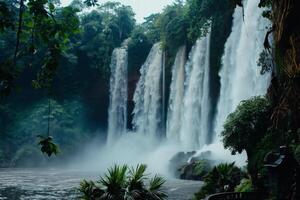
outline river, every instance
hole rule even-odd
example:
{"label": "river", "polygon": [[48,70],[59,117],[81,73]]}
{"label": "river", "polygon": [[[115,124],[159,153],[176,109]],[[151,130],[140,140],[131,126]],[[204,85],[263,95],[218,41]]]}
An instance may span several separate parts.
{"label": "river", "polygon": [[[99,178],[100,174],[96,172],[88,172],[69,170],[45,169],[0,169],[0,200],[73,200],[78,199],[79,194],[77,190],[80,181],[84,179],[93,180]],[[201,182],[172,179],[168,179],[165,185],[165,189],[168,193],[170,200],[187,200],[192,199],[194,193],[199,190],[202,184]]]}

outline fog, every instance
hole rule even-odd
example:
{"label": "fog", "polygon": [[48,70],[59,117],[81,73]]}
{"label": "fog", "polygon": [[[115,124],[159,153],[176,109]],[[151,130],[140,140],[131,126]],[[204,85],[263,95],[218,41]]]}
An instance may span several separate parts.
{"label": "fog", "polygon": [[[109,168],[116,164],[121,165],[125,164],[130,167],[134,167],[138,164],[146,164],[148,167],[148,172],[162,175],[168,178],[174,178],[171,172],[169,162],[172,157],[177,153],[181,151],[182,148],[179,144],[168,142],[163,139],[145,138],[145,136],[136,134],[129,132],[131,133],[126,134],[121,137],[111,145],[107,145],[100,141],[94,141],[89,144],[86,149],[82,150],[82,154],[78,155],[68,166],[67,168],[85,171],[97,171],[103,174]],[[194,155],[197,156],[202,152],[211,151],[211,156],[208,160],[213,160],[217,163],[226,162],[235,162],[237,166],[242,167],[246,165],[246,157],[245,153],[232,156],[228,149],[226,151],[221,143],[216,143],[211,145],[205,146]]]}

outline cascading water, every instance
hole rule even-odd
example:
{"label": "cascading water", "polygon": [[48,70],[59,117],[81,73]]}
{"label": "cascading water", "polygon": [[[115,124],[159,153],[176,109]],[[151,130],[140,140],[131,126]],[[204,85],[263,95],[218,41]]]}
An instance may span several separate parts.
{"label": "cascading water", "polygon": [[184,69],[186,61],[186,48],[187,47],[184,46],[180,47],[177,53],[174,64],[172,70],[172,79],[170,89],[169,104],[167,118],[167,133],[166,131],[167,139],[169,140],[178,142],[180,139],[180,133],[179,133],[181,122],[181,117],[182,111],[181,107],[183,102],[184,92],[185,71]]}
{"label": "cascading water", "polygon": [[128,55],[127,50],[124,46],[120,48],[117,48],[113,51],[111,61],[110,67],[111,71],[110,82],[110,104],[109,109],[108,128],[108,132],[107,141],[109,144],[116,140],[123,134],[126,132],[127,120],[127,77]]}
{"label": "cascading water", "polygon": [[[133,134],[127,134],[118,141],[119,146],[131,146],[127,150],[123,148],[122,157],[118,147],[114,151],[108,146],[107,152],[115,152],[116,157],[121,160],[125,158],[131,162],[134,157],[135,161],[148,163],[154,169],[158,162],[153,164],[151,160],[156,159],[163,154],[164,160],[168,159],[178,151],[189,150],[211,151],[216,159],[236,161],[241,157],[241,164],[245,163],[244,156],[231,157],[229,152],[223,149],[215,134],[209,131],[210,95],[209,79],[210,69],[210,31],[206,36],[199,39],[190,53],[188,62],[186,63],[186,52],[185,47],[179,48],[173,67],[166,130],[167,140],[172,142],[166,144],[165,148],[158,148],[156,141],[151,143],[151,139],[159,137],[163,130],[164,113],[163,115],[164,84],[162,87],[164,78],[163,65],[163,53],[158,43],[153,46],[146,61],[140,69],[141,75],[136,88],[134,96],[135,107],[133,113]],[[234,20],[231,34],[226,43],[222,62],[223,66],[219,73],[221,81],[221,87],[214,127],[215,133],[220,133],[224,122],[229,113],[233,112],[239,102],[252,96],[265,94],[270,78],[269,74],[261,75],[256,63],[262,50],[267,21],[261,17],[261,11],[257,6],[259,0],[244,1],[245,21],[243,21],[243,13],[241,8],[236,8],[234,15]],[[126,131],[126,125],[127,71],[123,71],[127,68],[127,53],[123,48],[114,50],[111,66],[112,70],[111,85],[111,103],[109,111],[109,133],[108,140],[115,140],[118,136]],[[212,134],[215,140],[213,144],[209,144]],[[167,167],[167,162],[162,165]]]}
{"label": "cascading water", "polygon": [[134,96],[135,107],[133,113],[134,114],[133,121],[133,126],[135,131],[139,134],[144,134],[150,137],[156,137],[161,132],[159,126],[162,122],[162,111],[161,113],[162,105],[162,100],[161,81],[163,53],[158,42],[152,48],[148,56],[146,61],[141,68],[140,71],[141,76],[138,82]]}
{"label": "cascading water", "polygon": [[268,26],[268,21],[262,17],[262,10],[258,8],[259,0],[249,0],[244,2],[244,22],[243,17],[242,8],[237,7],[234,14],[234,18],[232,32],[227,41],[225,47],[225,52],[222,59],[223,65],[219,75],[221,79],[221,88],[219,101],[217,109],[215,128],[215,133],[219,134],[223,130],[223,125],[228,115],[235,110],[240,101],[245,100],[257,95],[265,95],[270,79],[270,74],[261,75],[260,70],[257,65],[257,61],[261,52],[263,49],[263,43],[267,24]]}
{"label": "cascading water", "polygon": [[209,62],[210,40],[210,33],[205,37],[199,39],[196,44],[193,48],[189,57],[189,60],[185,67],[186,75],[185,89],[185,93],[183,101],[181,125],[180,130],[180,142],[183,146],[184,149],[194,149],[201,148],[207,141],[208,132],[207,128],[208,128],[209,100]]}

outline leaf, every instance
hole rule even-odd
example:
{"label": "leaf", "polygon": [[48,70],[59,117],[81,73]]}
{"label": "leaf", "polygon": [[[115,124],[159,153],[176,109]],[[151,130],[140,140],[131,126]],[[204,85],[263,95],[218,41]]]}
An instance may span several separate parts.
{"label": "leaf", "polygon": [[53,11],[54,13],[55,7],[53,3],[49,3],[49,9],[52,13]]}
{"label": "leaf", "polygon": [[45,137],[41,135],[36,136],[40,139],[38,143],[41,147],[41,152],[46,154],[50,157],[53,155],[51,154],[57,155],[59,153],[59,149],[57,145],[54,143],[53,142],[53,138],[51,136]]}

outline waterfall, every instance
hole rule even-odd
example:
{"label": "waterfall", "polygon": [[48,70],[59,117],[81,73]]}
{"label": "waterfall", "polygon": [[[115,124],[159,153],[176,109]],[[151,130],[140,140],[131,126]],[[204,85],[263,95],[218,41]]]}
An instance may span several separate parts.
{"label": "waterfall", "polygon": [[172,79],[170,89],[169,104],[167,116],[167,139],[170,140],[176,141],[178,142],[180,138],[179,132],[181,123],[181,117],[182,111],[181,107],[183,102],[184,93],[184,89],[185,73],[184,68],[186,61],[186,48],[187,47],[184,46],[180,47],[177,53],[174,64],[172,68]]}
{"label": "waterfall", "polygon": [[207,143],[208,129],[208,124],[209,106],[210,108],[209,99],[209,65],[210,37],[210,33],[204,37],[199,39],[196,44],[193,48],[190,54],[189,59],[185,67],[186,76],[185,87],[185,92],[183,102],[182,115],[180,131],[180,141],[184,149],[193,149],[200,148]]}
{"label": "waterfall", "polygon": [[120,48],[117,48],[113,50],[110,67],[111,72],[110,81],[110,102],[108,114],[109,114],[108,119],[108,130],[107,143],[111,143],[117,139],[126,132],[127,120],[127,66],[128,64],[127,59],[128,55],[127,50],[124,46]]}
{"label": "waterfall", "polygon": [[243,17],[242,8],[238,7],[235,10],[233,18],[234,18],[232,31],[225,45],[225,51],[222,60],[222,68],[219,73],[221,81],[221,87],[214,130],[218,135],[223,129],[223,125],[228,115],[235,110],[240,101],[245,100],[257,95],[263,95],[266,93],[270,79],[270,74],[261,75],[260,70],[257,65],[257,61],[261,52],[263,49],[264,38],[266,31],[265,27],[268,25],[268,21],[261,16],[262,10],[258,8],[259,0],[249,0],[244,2],[244,22]]}
{"label": "waterfall", "polygon": [[144,134],[150,137],[156,137],[160,132],[160,126],[162,122],[162,95],[161,86],[162,66],[163,54],[160,48],[160,44],[156,43],[152,48],[145,62],[139,71],[141,75],[136,88],[134,96],[135,107],[133,113],[134,114],[133,121],[133,126],[135,131],[139,134]]}

